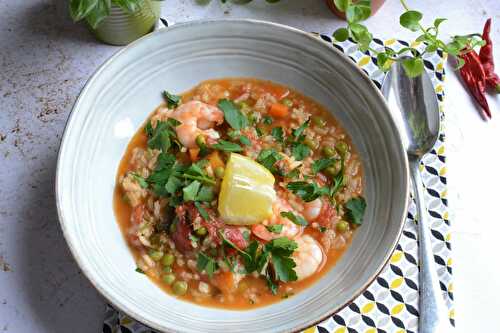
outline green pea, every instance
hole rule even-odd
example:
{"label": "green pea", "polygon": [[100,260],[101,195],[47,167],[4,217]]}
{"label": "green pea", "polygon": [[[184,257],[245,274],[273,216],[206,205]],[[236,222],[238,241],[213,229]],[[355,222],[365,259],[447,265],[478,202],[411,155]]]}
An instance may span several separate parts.
{"label": "green pea", "polygon": [[162,259],[162,264],[165,266],[171,266],[173,263],[175,259],[174,255],[170,253],[168,253],[164,255]]}
{"label": "green pea", "polygon": [[156,261],[160,261],[162,258],[164,254],[162,251],[150,250],[148,253],[152,260]]}
{"label": "green pea", "polygon": [[202,148],[206,146],[206,141],[204,136],[200,134],[196,137],[195,141],[198,146],[198,147]]}
{"label": "green pea", "polygon": [[337,154],[334,148],[328,146],[324,146],[322,149],[322,154],[329,158],[333,157]]}
{"label": "green pea", "polygon": [[224,175],[225,170],[224,167],[220,166],[217,166],[214,170],[215,176],[220,179],[222,179]]}
{"label": "green pea", "polygon": [[314,140],[308,137],[307,136],[304,140],[304,144],[305,144],[311,149],[315,149],[316,147],[316,142],[312,141]]}
{"label": "green pea", "polygon": [[207,229],[205,227],[201,227],[195,230],[195,231],[198,236],[205,236],[207,233]]}
{"label": "green pea", "polygon": [[348,222],[344,220],[340,220],[336,225],[336,230],[341,233],[347,232],[349,229],[349,222]]}
{"label": "green pea", "polygon": [[320,128],[324,128],[326,125],[326,121],[320,117],[318,116],[312,116],[312,121],[314,125],[320,127]]}
{"label": "green pea", "polygon": [[335,166],[336,165],[333,165],[325,169],[324,173],[329,177],[331,178],[336,177],[339,171]]}
{"label": "green pea", "polygon": [[162,277],[163,282],[169,285],[170,285],[174,282],[176,278],[175,275],[170,273],[171,274],[167,274]]}
{"label": "green pea", "polygon": [[342,141],[338,141],[335,145],[335,149],[337,150],[339,154],[343,156],[348,152],[349,148],[349,147],[346,142]]}
{"label": "green pea", "polygon": [[290,108],[291,107],[293,106],[293,101],[289,100],[291,99],[286,98],[282,100],[281,103],[286,106]]}
{"label": "green pea", "polygon": [[171,266],[167,266],[163,268],[163,272],[166,273],[172,273],[172,268]]}
{"label": "green pea", "polygon": [[172,287],[174,294],[181,296],[186,294],[188,289],[188,285],[187,282],[183,281],[176,281],[173,285]]}

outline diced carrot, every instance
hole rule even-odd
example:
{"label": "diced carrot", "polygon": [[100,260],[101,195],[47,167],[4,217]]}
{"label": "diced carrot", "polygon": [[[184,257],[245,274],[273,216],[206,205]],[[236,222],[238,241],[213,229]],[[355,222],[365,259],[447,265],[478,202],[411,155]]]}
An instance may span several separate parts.
{"label": "diced carrot", "polygon": [[197,160],[199,155],[200,149],[201,148],[190,148],[189,151],[189,155],[192,162],[198,161]]}
{"label": "diced carrot", "polygon": [[218,151],[215,151],[211,153],[208,158],[209,160],[210,165],[213,171],[214,169],[218,167],[224,167],[224,163],[220,156]]}
{"label": "diced carrot", "polygon": [[212,279],[214,284],[220,289],[222,293],[226,294],[234,292],[236,288],[234,277],[232,272],[221,272],[219,273],[214,275]]}
{"label": "diced carrot", "polygon": [[275,103],[276,104],[272,104],[269,110],[269,114],[274,117],[279,117],[281,118],[287,116],[289,111],[289,108],[283,104]]}

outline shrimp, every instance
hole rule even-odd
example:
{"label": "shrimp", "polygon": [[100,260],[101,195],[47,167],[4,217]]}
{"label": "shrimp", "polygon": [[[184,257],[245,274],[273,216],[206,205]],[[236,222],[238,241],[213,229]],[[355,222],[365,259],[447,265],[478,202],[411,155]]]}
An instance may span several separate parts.
{"label": "shrimp", "polygon": [[208,139],[207,141],[213,140],[214,141],[219,138],[219,134],[213,128],[215,124],[220,125],[224,119],[224,115],[222,111],[216,107],[199,101],[191,101],[181,105],[171,112],[170,117],[177,120],[182,123],[176,127],[176,131],[179,141],[187,148],[197,148],[196,141],[196,136],[201,135]]}
{"label": "shrimp", "polygon": [[318,198],[310,202],[306,202],[304,205],[304,210],[303,214],[305,219],[311,222],[318,218],[322,209],[323,205],[322,199]]}
{"label": "shrimp", "polygon": [[322,248],[320,244],[312,237],[308,235],[304,235],[295,239],[299,247],[293,253],[292,257],[296,265],[294,269],[297,275],[297,282],[311,276],[316,272],[320,270],[323,264],[324,260],[324,253]]}
{"label": "shrimp", "polygon": [[[293,238],[299,235],[302,231],[302,227],[299,226],[290,221],[288,218],[281,216],[280,212],[288,212],[290,211],[297,215],[299,214],[295,212],[288,202],[281,198],[278,198],[272,205],[273,214],[269,219],[265,220],[260,224],[252,225],[252,233],[258,237],[264,240],[269,241],[276,238],[282,237]],[[272,232],[268,230],[266,226],[271,225],[283,225],[281,232],[277,233]]]}

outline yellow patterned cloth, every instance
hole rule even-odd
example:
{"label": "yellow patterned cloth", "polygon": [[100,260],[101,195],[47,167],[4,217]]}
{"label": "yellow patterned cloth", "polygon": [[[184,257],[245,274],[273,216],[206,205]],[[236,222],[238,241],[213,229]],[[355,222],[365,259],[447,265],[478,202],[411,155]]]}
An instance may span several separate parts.
{"label": "yellow patterned cloth", "polygon": [[[348,306],[323,322],[304,331],[306,333],[367,333],[418,332],[418,304],[419,295],[418,286],[418,251],[415,204],[412,198],[402,236],[389,264],[370,286]],[[449,308],[450,322],[454,322],[452,273],[451,264],[450,223],[448,219],[447,187],[445,158],[444,133],[444,125],[442,125],[440,137],[432,151],[424,157],[420,168],[426,191],[426,202],[431,226],[433,250],[443,295]],[[352,41],[336,42],[326,35],[316,34],[318,38],[334,46],[355,62],[372,80],[377,87],[381,87],[385,74],[376,67],[376,57],[368,51],[362,53]],[[113,308],[108,306],[103,327],[103,333],[152,333],[153,331]],[[426,71],[430,74],[440,106],[442,124],[444,124],[444,116],[442,104],[444,96],[443,85],[445,76],[443,65],[446,57],[439,49],[436,53],[423,55]],[[385,40],[374,39],[371,46],[375,50],[387,47],[397,50],[411,45],[407,42],[394,39]],[[421,50],[426,46],[414,41],[411,46]]]}

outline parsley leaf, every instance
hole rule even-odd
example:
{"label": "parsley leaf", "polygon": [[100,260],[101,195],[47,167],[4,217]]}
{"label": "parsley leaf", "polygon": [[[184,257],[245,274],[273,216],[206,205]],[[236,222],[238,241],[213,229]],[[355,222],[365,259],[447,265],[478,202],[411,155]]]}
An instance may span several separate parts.
{"label": "parsley leaf", "polygon": [[233,102],[227,99],[220,99],[217,106],[221,109],[224,114],[224,117],[226,121],[233,129],[238,130],[242,129],[248,126],[248,120],[246,116],[241,112]]}
{"label": "parsley leaf", "polygon": [[204,219],[208,221],[210,220],[210,217],[208,213],[199,202],[194,202],[195,207],[196,207],[200,214],[203,218]]}
{"label": "parsley leaf", "polygon": [[137,181],[140,186],[140,187],[144,189],[148,187],[148,183],[146,182],[145,178],[144,178],[136,173],[131,173],[131,174],[136,181]]}
{"label": "parsley leaf", "polygon": [[198,192],[200,188],[201,184],[200,182],[195,180],[196,181],[191,182],[191,184],[183,188],[183,200],[186,201],[195,201],[197,197]]}
{"label": "parsley leaf", "polygon": [[211,147],[214,149],[220,150],[228,152],[239,152],[243,151],[243,148],[239,145],[235,143],[223,140],[219,140],[217,143],[212,145]]}
{"label": "parsley leaf", "polygon": [[273,225],[268,225],[267,224],[266,229],[270,232],[278,234],[282,232],[283,227],[284,226],[280,224],[277,224]]}
{"label": "parsley leaf", "polygon": [[286,237],[281,237],[272,240],[265,245],[264,250],[265,252],[269,252],[271,255],[271,259],[276,275],[277,280],[284,281],[282,282],[296,281],[297,277],[296,273],[293,268],[297,266],[294,261],[291,257],[294,251],[298,248],[298,244],[294,241],[289,239]]}
{"label": "parsley leaf", "polygon": [[301,161],[307,157],[310,153],[310,148],[306,145],[302,143],[301,143],[296,142],[292,143],[292,154],[297,161]]}
{"label": "parsley leaf", "polygon": [[300,170],[299,168],[301,167],[296,167],[296,168],[292,170],[286,174],[285,173],[284,177],[289,178],[291,179],[296,178],[300,175]]}
{"label": "parsley leaf", "polygon": [[317,183],[313,182],[309,183],[305,181],[297,181],[295,182],[291,182],[287,184],[287,189],[291,191],[302,199],[306,202],[312,201],[323,195],[328,195],[330,190],[326,187],[320,187]]}
{"label": "parsley leaf", "polygon": [[210,278],[212,277],[214,273],[218,268],[217,262],[212,258],[208,256],[202,252],[201,251],[198,255],[197,260],[197,269],[201,274],[204,270]]}
{"label": "parsley leaf", "polygon": [[265,167],[272,172],[275,172],[274,164],[278,161],[283,159],[283,156],[276,151],[275,149],[271,148],[267,149],[262,149],[256,159],[257,162],[261,164]]}
{"label": "parsley leaf", "polygon": [[308,223],[303,217],[299,215],[295,215],[294,213],[290,212],[281,212],[280,214],[281,216],[286,218],[292,222],[297,225],[303,226],[307,226],[308,224]]}
{"label": "parsley leaf", "polygon": [[179,125],[180,122],[170,117],[167,121],[158,121],[155,128],[152,127],[151,122],[148,122],[145,128],[145,131],[148,136],[148,140],[147,144],[149,148],[161,150],[166,153],[170,148],[173,142],[180,146],[176,136],[175,127]]}
{"label": "parsley leaf", "polygon": [[167,107],[170,108],[176,107],[180,104],[181,100],[181,96],[176,95],[172,94],[165,90],[163,93],[163,97],[164,97],[167,103]]}
{"label": "parsley leaf", "polygon": [[299,138],[303,133],[308,126],[309,126],[310,120],[309,118],[308,120],[304,122],[301,126],[297,128],[292,131],[292,135],[293,135],[295,139],[299,139]]}
{"label": "parsley leaf", "polygon": [[323,158],[313,162],[312,167],[312,172],[315,174],[333,165],[337,162],[337,159],[335,158]]}
{"label": "parsley leaf", "polygon": [[265,277],[268,287],[273,295],[276,295],[278,290],[278,284],[275,282],[273,280],[268,273]]}
{"label": "parsley leaf", "polygon": [[137,272],[143,274],[145,274],[144,270],[142,270],[142,269],[138,267],[134,270]]}
{"label": "parsley leaf", "polygon": [[249,146],[251,145],[251,141],[250,140],[247,136],[242,135],[239,137],[239,141],[244,145]]}
{"label": "parsley leaf", "polygon": [[347,218],[353,223],[359,225],[361,225],[363,221],[363,217],[365,212],[366,206],[366,202],[364,198],[362,197],[358,197],[356,198],[352,198],[348,201],[347,201],[345,205]]}
{"label": "parsley leaf", "polygon": [[282,143],[284,142],[284,132],[282,127],[275,127],[271,130],[271,134],[277,142]]}
{"label": "parsley leaf", "polygon": [[272,124],[273,120],[273,118],[271,116],[267,115],[263,117],[262,122],[267,125],[268,125]]}

